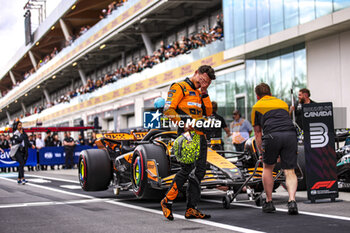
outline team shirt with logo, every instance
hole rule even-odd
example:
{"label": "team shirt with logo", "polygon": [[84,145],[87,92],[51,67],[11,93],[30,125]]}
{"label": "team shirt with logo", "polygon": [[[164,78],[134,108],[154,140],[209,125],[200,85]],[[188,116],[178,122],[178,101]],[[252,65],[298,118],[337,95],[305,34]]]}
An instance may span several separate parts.
{"label": "team shirt with logo", "polygon": [[253,107],[251,115],[252,125],[254,126],[258,125],[262,127],[264,134],[268,134],[274,132],[286,131],[290,131],[295,130],[293,123],[289,115],[288,106],[285,102],[275,97],[266,95],[259,100]]}

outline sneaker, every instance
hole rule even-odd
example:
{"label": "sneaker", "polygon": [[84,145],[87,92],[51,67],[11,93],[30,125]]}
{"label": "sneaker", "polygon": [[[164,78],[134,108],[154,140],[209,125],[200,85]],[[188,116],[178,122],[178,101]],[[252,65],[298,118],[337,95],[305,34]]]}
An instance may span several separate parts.
{"label": "sneaker", "polygon": [[291,215],[297,215],[298,213],[298,209],[297,204],[295,200],[291,200],[293,201],[288,202],[287,207],[288,205],[288,214]]}
{"label": "sneaker", "polygon": [[19,184],[22,184],[22,180],[17,180],[18,185]]}
{"label": "sneaker", "polygon": [[27,183],[28,181],[24,179],[22,179],[22,183],[23,185]]}
{"label": "sneaker", "polygon": [[209,219],[211,216],[210,215],[201,213],[198,209],[194,208],[187,208],[185,215],[185,218],[188,219]]}
{"label": "sneaker", "polygon": [[172,204],[167,201],[169,200],[165,197],[160,203],[162,208],[163,214],[167,219],[172,220],[174,219],[172,212]]}
{"label": "sneaker", "polygon": [[262,211],[265,213],[274,213],[276,210],[274,205],[272,201],[268,202],[265,201],[267,200],[265,200],[262,207]]}

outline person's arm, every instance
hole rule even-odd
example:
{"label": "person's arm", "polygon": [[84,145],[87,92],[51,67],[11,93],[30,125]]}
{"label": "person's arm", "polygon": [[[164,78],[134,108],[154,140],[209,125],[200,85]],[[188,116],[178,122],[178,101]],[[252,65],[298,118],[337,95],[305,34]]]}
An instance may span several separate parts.
{"label": "person's arm", "polygon": [[289,111],[289,112],[290,117],[295,110],[295,106],[290,106]]}
{"label": "person's arm", "polygon": [[34,149],[35,149],[35,146],[29,141],[28,136],[23,130],[23,132],[25,145]]}
{"label": "person's arm", "polygon": [[0,152],[3,153],[4,153],[4,151],[0,146]]}
{"label": "person's arm", "polygon": [[[251,118],[254,131],[256,144],[257,146],[257,151],[258,149],[260,156],[262,152],[262,129],[261,125],[260,120],[262,116],[260,112],[258,111],[256,106],[253,106],[252,112],[251,114]],[[261,159],[260,157],[259,159]]]}
{"label": "person's arm", "polygon": [[211,83],[211,79],[209,82],[205,82],[205,81],[200,79],[201,87],[200,89],[202,97],[202,101],[203,105],[202,108],[204,112],[205,110],[205,115],[207,116],[211,116],[213,112],[212,105],[207,89]]}
{"label": "person's arm", "polygon": [[164,109],[164,115],[177,124],[181,119],[179,115],[176,111],[178,105],[181,100],[184,96],[183,91],[179,84],[175,83],[177,84],[172,85],[170,88]]}
{"label": "person's arm", "polygon": [[260,154],[262,154],[262,133],[261,126],[259,125],[255,125],[254,127],[255,139],[257,147],[258,151],[259,149]]}
{"label": "person's arm", "polygon": [[232,121],[229,125],[230,136],[231,134],[232,136],[233,131],[232,127],[233,129],[233,123]]}
{"label": "person's arm", "polygon": [[76,144],[77,143],[73,140],[68,144],[71,146],[75,146]]}
{"label": "person's arm", "polygon": [[231,133],[228,127],[225,127],[224,130],[226,133],[228,138],[229,137],[231,136]]}
{"label": "person's arm", "polygon": [[227,135],[227,137],[230,137],[231,135],[230,129],[228,127],[224,118],[220,116],[221,119],[220,120],[222,124],[221,128],[222,127],[223,128]]}
{"label": "person's arm", "polygon": [[63,144],[64,146],[68,146],[68,142],[65,140],[64,139]]}

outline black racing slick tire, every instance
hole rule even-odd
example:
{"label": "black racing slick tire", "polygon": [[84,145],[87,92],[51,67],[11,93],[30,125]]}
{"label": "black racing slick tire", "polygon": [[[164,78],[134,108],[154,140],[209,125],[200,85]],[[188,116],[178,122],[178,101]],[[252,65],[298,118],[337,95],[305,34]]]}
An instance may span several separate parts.
{"label": "black racing slick tire", "polygon": [[131,166],[131,172],[132,188],[133,192],[137,198],[142,199],[156,199],[161,198],[165,191],[161,190],[152,188],[149,183],[149,179],[147,171],[147,161],[155,160],[158,172],[159,177],[163,178],[169,175],[170,171],[169,164],[166,153],[163,146],[159,145],[151,144],[144,144],[136,147],[134,151]]}
{"label": "black racing slick tire", "polygon": [[[300,169],[303,175],[303,179],[299,180],[298,178],[298,185],[297,190],[300,191],[304,191],[307,189],[306,180],[306,171],[305,153],[304,146],[298,146],[298,157],[297,161]],[[296,173],[299,178],[301,174],[298,173],[300,173],[299,169],[296,169]]]}
{"label": "black racing slick tire", "polygon": [[107,153],[107,151],[99,149],[89,149],[81,152],[78,165],[79,179],[81,187],[85,191],[102,191],[107,189],[111,181],[112,177],[112,164]]}

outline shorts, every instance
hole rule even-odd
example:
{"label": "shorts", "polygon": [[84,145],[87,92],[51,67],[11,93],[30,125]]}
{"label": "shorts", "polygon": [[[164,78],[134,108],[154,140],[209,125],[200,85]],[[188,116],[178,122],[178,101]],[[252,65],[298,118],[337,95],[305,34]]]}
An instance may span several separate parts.
{"label": "shorts", "polygon": [[281,169],[292,169],[297,168],[297,142],[298,144],[297,136],[295,131],[282,131],[280,132],[274,132],[269,134],[263,135],[262,139],[263,157],[263,163],[270,165],[276,164],[279,155],[281,159]]}

